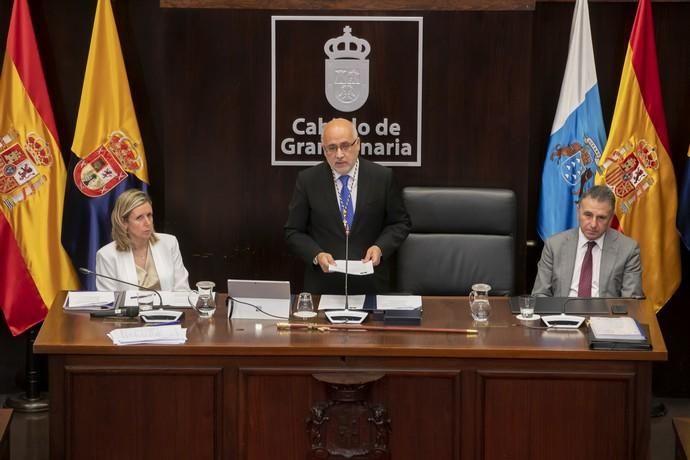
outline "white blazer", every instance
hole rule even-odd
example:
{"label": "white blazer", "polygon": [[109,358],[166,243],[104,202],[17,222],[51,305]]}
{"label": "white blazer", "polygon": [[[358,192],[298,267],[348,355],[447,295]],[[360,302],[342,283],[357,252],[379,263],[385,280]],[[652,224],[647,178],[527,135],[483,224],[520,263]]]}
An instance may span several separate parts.
{"label": "white blazer", "polygon": [[[177,239],[172,235],[161,233],[156,233],[159,239],[157,243],[151,245],[151,251],[160,282],[162,291],[189,291],[188,272],[184,266]],[[102,274],[129,282],[134,284],[138,284],[136,268],[132,251],[117,251],[115,242],[111,242],[98,250],[96,257],[96,272]],[[113,291],[132,290],[131,286],[101,277],[97,277],[96,284],[98,290]]]}

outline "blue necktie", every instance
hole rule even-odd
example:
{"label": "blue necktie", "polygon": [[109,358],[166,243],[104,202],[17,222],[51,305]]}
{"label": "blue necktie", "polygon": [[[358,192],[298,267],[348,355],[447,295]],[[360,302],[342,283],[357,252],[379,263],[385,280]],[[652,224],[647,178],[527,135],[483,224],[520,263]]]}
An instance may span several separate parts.
{"label": "blue necktie", "polygon": [[340,195],[340,208],[344,223],[346,223],[348,230],[351,229],[354,216],[353,206],[350,191],[347,186],[350,178],[347,174],[339,177],[342,185]]}

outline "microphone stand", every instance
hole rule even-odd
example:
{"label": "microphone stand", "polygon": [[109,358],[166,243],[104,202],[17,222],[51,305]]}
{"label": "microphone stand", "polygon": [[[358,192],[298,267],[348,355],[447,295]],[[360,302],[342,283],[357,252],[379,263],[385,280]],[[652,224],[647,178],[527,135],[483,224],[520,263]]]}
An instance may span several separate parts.
{"label": "microphone stand", "polygon": [[77,270],[80,272],[87,275],[93,275],[98,277],[102,277],[107,279],[131,286],[136,287],[140,290],[143,290],[153,292],[158,296],[160,303],[159,308],[163,309],[163,300],[161,294],[156,290],[152,289],[136,284],[106,275],[102,274],[96,272],[83,267],[81,267]]}
{"label": "microphone stand", "polygon": [[[349,311],[348,283],[348,275],[349,271],[348,267],[349,255],[349,235],[350,231],[346,221],[344,222],[345,226],[346,244],[345,273],[345,281],[344,285],[345,291],[345,311]],[[346,319],[346,324],[348,321]]]}
{"label": "microphone stand", "polygon": [[344,214],[343,217],[343,223],[345,231],[345,235],[346,239],[345,243],[345,281],[344,285],[345,289],[344,310],[333,310],[326,312],[327,319],[332,322],[338,322],[340,317],[344,317],[344,323],[347,324],[351,322],[360,323],[366,316],[366,312],[363,317],[361,312],[355,311],[351,311],[349,307],[348,281],[349,271],[349,239],[350,229]]}
{"label": "microphone stand", "polygon": [[42,323],[39,323],[28,330],[27,344],[26,349],[26,368],[25,372],[26,384],[26,389],[24,393],[17,394],[8,396],[5,402],[5,407],[13,408],[16,412],[29,413],[43,412],[49,410],[49,402],[46,396],[40,393],[41,372],[39,364],[33,350],[33,345]]}

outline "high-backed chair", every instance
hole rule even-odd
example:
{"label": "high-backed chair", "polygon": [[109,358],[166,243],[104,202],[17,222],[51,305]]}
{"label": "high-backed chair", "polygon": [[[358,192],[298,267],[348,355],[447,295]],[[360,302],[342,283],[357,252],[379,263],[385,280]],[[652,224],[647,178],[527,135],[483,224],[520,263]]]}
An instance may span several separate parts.
{"label": "high-backed chair", "polygon": [[514,288],[514,267],[516,214],[516,198],[513,190],[501,189],[429,187],[406,187],[403,191],[404,201],[412,221],[412,230],[398,252],[397,275],[397,291],[424,295],[468,295],[473,283],[487,283],[492,286],[491,295],[512,295]]}

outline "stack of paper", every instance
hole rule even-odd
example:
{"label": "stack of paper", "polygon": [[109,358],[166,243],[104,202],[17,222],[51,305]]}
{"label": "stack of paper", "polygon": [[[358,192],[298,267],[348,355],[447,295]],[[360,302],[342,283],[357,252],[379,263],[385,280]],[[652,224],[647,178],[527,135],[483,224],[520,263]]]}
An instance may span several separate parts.
{"label": "stack of paper", "polygon": [[407,310],[422,308],[422,298],[418,295],[377,295],[377,309],[382,310]]}
{"label": "stack of paper", "polygon": [[[407,310],[422,308],[422,298],[418,295],[376,295],[374,309],[379,310]],[[329,295],[323,294],[320,299],[318,310],[326,310],[343,309],[345,305],[345,296],[341,295]],[[348,307],[352,310],[359,310],[364,309],[364,305],[367,299],[365,295],[348,295]]]}
{"label": "stack of paper", "polygon": [[107,334],[113,341],[114,345],[149,344],[178,344],[186,342],[186,329],[182,328],[180,324],[175,325],[155,326],[116,329]]}
{"label": "stack of paper", "polygon": [[636,321],[630,317],[590,317],[589,324],[593,335],[595,339],[600,340],[631,341],[644,341],[645,337],[642,333]]}
{"label": "stack of paper", "polygon": [[112,308],[114,308],[115,298],[115,293],[111,291],[70,291],[67,295],[63,307],[65,310],[84,311],[91,311]]}

